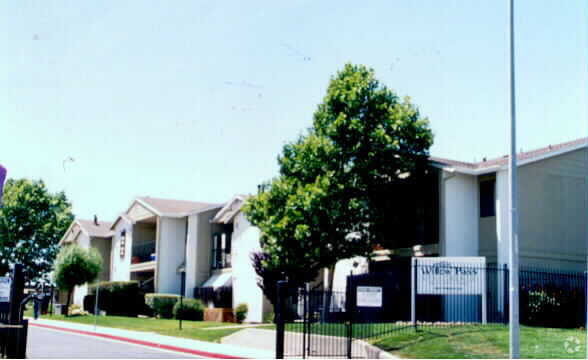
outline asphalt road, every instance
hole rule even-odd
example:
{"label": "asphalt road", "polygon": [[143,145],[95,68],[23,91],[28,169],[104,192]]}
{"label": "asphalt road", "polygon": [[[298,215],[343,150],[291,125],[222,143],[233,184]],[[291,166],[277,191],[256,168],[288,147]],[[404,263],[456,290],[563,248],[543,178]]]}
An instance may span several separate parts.
{"label": "asphalt road", "polygon": [[120,358],[138,358],[142,359],[153,358],[163,358],[167,359],[186,358],[195,358],[195,356],[184,353],[180,353],[132,344],[85,335],[81,335],[31,326],[30,325],[28,330],[27,353],[27,358]]}

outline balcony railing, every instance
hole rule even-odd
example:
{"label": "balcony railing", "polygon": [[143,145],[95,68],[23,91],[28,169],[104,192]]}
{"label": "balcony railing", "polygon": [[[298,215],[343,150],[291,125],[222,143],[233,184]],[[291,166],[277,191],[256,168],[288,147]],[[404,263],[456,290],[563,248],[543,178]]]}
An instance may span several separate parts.
{"label": "balcony railing", "polygon": [[133,246],[132,250],[132,254],[131,263],[133,264],[147,262],[156,260],[155,259],[156,246],[155,242],[150,243],[152,242]]}
{"label": "balcony railing", "polygon": [[212,251],[212,255],[211,268],[214,270],[228,268],[232,267],[231,266],[231,255],[229,250],[225,249],[213,249]]}

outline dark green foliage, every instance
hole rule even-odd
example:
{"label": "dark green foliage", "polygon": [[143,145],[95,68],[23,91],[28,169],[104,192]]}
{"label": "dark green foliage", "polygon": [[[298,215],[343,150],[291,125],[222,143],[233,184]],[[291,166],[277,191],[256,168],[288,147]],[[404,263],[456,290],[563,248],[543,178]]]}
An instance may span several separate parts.
{"label": "dark green foliage", "polygon": [[173,311],[175,304],[179,301],[180,295],[168,294],[150,293],[145,295],[145,302],[148,307],[153,311],[154,315],[165,319],[169,319],[173,318]]}
{"label": "dark green foliage", "polygon": [[152,311],[145,305],[145,294],[139,287],[138,281],[116,281],[114,282],[102,282],[89,286],[88,290],[89,294],[84,299],[84,309],[94,314],[94,308],[97,288],[99,285],[99,309],[106,312],[108,315],[123,316],[136,316],[139,314],[148,314]]}
{"label": "dark green foliage", "polygon": [[248,310],[248,305],[244,303],[239,303],[235,309],[235,316],[237,323],[242,323],[247,316]]}
{"label": "dark green foliage", "polygon": [[569,288],[564,285],[554,283],[544,286],[521,287],[520,294],[521,313],[520,315],[521,323],[528,325],[558,328],[575,328],[585,326],[586,318],[577,314],[585,314],[585,296],[582,288]]}
{"label": "dark green foliage", "polygon": [[181,301],[177,301],[173,307],[173,315],[175,319],[189,320],[198,321],[202,321],[204,312],[204,306],[202,302],[197,299],[185,298]]}
{"label": "dark green foliage", "polygon": [[[278,158],[279,176],[261,187],[258,195],[250,198],[243,210],[251,223],[260,228],[263,257],[261,261],[264,271],[258,274],[264,282],[275,280],[274,273],[279,273],[295,286],[315,279],[320,269],[334,266],[337,261],[355,256],[369,256],[374,245],[382,243],[390,237],[390,229],[401,223],[400,213],[405,209],[395,200],[406,190],[404,184],[416,181],[425,175],[428,161],[428,149],[432,145],[433,137],[426,118],[421,117],[417,108],[407,98],[403,100],[376,79],[372,70],[360,65],[347,64],[330,82],[326,96],[315,112],[312,127],[295,141],[284,146],[282,153]],[[276,296],[265,286],[264,293],[270,299]]]}
{"label": "dark green foliage", "polygon": [[58,248],[57,244],[73,220],[70,203],[63,192],[50,193],[42,180],[18,179],[20,180],[8,179],[5,185],[3,202],[4,206],[0,210],[0,274],[4,274],[8,269],[9,264],[20,263],[24,265],[24,273],[26,281],[31,282],[47,280],[57,253]]}

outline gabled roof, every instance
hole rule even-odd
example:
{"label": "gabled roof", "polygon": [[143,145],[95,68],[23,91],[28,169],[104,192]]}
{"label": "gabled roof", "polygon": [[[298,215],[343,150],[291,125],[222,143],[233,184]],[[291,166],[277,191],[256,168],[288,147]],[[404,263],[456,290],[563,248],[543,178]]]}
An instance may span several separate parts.
{"label": "gabled roof", "polygon": [[[508,166],[509,158],[508,154],[501,157],[490,159],[485,159],[480,162],[471,163],[458,161],[436,157],[430,157],[431,161],[443,167],[450,167],[454,169],[458,172],[476,175],[479,175],[496,171],[504,167]],[[550,145],[540,148],[525,152],[521,152],[517,154],[517,165],[523,165],[548,158],[560,155],[587,147],[588,143],[588,138],[582,138],[554,145]]]}
{"label": "gabled roof", "polygon": [[110,227],[110,230],[113,230],[116,226],[117,223],[121,220],[123,220],[130,224],[131,224],[134,222],[124,213],[120,214],[119,214],[116,219],[112,223]]}
{"label": "gabled roof", "polygon": [[111,222],[102,221],[98,222],[98,225],[94,224],[94,222],[90,220],[77,219],[78,224],[79,224],[82,231],[89,236],[94,237],[100,237],[104,238],[111,237],[112,233],[110,230]]}
{"label": "gabled roof", "polygon": [[[75,239],[80,232],[84,233],[87,237],[104,238],[110,238],[113,234],[110,228],[112,224],[111,222],[101,221],[96,226],[92,220],[74,219],[60,240],[58,245],[61,245],[70,234],[71,236],[71,240]],[[78,225],[79,229],[75,234],[71,233],[75,225]]]}
{"label": "gabled roof", "polygon": [[222,206],[219,204],[214,204],[210,203],[165,199],[145,196],[143,197],[137,197],[133,202],[129,208],[130,209],[136,201],[156,215],[170,217],[183,217],[208,209]]}
{"label": "gabled roof", "polygon": [[233,197],[216,215],[210,222],[217,223],[226,224],[230,223],[233,219],[240,211],[245,202],[250,195],[246,195],[238,194]]}

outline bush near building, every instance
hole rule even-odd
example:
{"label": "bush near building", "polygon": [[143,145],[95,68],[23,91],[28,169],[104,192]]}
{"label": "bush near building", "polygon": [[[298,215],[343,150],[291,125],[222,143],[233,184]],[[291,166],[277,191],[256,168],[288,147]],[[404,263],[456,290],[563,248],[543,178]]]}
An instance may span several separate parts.
{"label": "bush near building", "polygon": [[179,301],[180,295],[172,294],[149,293],[145,295],[145,302],[148,307],[152,310],[154,315],[161,318],[168,319],[173,319],[173,311],[175,304]]}
{"label": "bush near building", "polygon": [[235,309],[235,316],[237,323],[242,323],[247,316],[248,310],[248,305],[244,303],[239,303]]}
{"label": "bush near building", "polygon": [[181,301],[177,301],[173,307],[173,315],[175,319],[189,320],[198,321],[202,321],[204,312],[204,304],[200,300],[196,299],[185,298]]}

